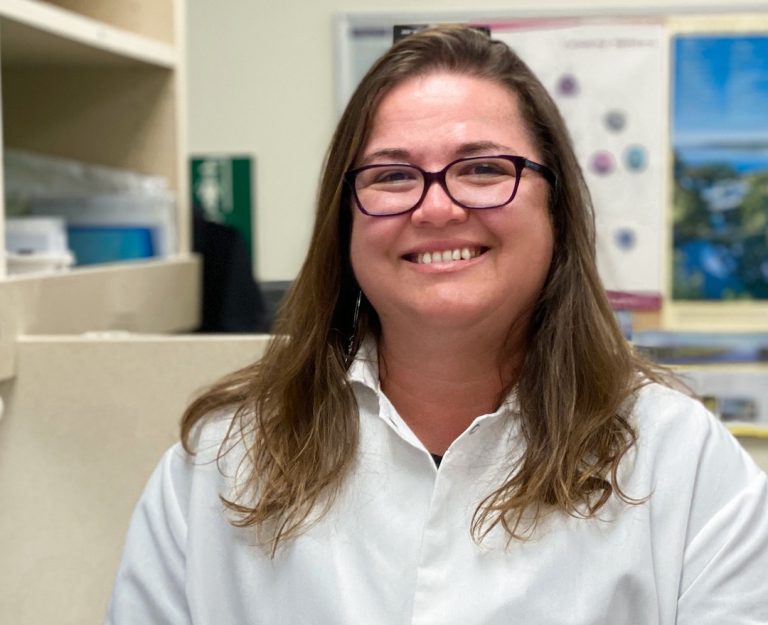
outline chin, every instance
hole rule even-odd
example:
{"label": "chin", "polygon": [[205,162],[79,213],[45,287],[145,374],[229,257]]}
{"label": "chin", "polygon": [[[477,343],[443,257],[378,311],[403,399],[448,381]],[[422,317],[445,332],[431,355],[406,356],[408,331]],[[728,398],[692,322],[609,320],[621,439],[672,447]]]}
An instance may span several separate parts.
{"label": "chin", "polygon": [[489,320],[499,321],[498,307],[478,305],[477,301],[465,296],[460,301],[441,299],[432,299],[426,302],[422,302],[417,306],[412,307],[410,314],[413,323],[426,328],[430,327],[447,329],[460,328],[466,329],[486,324]]}

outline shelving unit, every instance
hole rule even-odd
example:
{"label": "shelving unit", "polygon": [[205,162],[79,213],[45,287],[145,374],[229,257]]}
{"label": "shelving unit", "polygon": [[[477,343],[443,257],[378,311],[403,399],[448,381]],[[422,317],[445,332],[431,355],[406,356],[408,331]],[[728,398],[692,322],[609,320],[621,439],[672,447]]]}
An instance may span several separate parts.
{"label": "shelving unit", "polygon": [[55,622],[64,625],[102,621],[131,508],[161,451],[175,440],[179,415],[196,389],[260,354],[258,341],[167,335],[196,327],[199,316],[199,263],[190,252],[190,217],[186,160],[184,0],[0,0],[0,107],[2,111],[0,165],[12,149],[165,177],[176,198],[176,253],[171,257],[89,266],[58,273],[8,275],[5,254],[5,183],[0,166],[0,499],[5,502],[0,519],[0,550],[7,565],[0,567],[0,622]]}
{"label": "shelving unit", "polygon": [[[10,148],[164,176],[177,197],[177,254],[171,258],[108,265],[43,276],[8,276],[5,258],[5,206],[0,192],[0,367],[0,381],[14,376],[16,338],[24,333],[49,334],[110,330],[142,332],[166,332],[192,329],[197,322],[199,264],[190,253],[190,222],[185,141],[184,0],[56,0],[48,2],[29,0],[0,0],[0,87],[2,95],[2,139],[0,157]],[[173,285],[173,301],[166,296]]]}

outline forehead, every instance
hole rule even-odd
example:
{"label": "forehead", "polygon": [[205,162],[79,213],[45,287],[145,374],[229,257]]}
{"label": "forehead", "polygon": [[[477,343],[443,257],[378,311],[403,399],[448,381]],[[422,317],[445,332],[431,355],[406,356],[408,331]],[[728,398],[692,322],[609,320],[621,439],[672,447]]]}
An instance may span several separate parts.
{"label": "forehead", "polygon": [[371,118],[368,135],[363,151],[364,158],[376,151],[399,148],[409,151],[448,151],[458,143],[493,142],[530,157],[534,156],[530,130],[521,113],[518,96],[507,87],[489,79],[447,71],[437,71],[409,78],[395,85],[381,96]]}

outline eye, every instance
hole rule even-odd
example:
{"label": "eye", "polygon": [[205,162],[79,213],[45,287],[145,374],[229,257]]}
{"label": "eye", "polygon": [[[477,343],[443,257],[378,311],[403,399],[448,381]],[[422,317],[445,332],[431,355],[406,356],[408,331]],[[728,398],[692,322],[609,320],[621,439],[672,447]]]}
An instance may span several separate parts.
{"label": "eye", "polygon": [[473,159],[457,163],[453,175],[457,178],[466,183],[488,184],[492,183],[501,182],[515,177],[515,169],[513,164],[505,159],[490,158],[488,159]]}
{"label": "eye", "polygon": [[401,169],[384,169],[379,172],[375,179],[375,182],[380,183],[395,183],[412,180],[415,178],[413,171]]}
{"label": "eye", "polygon": [[464,173],[466,175],[496,175],[506,173],[494,162],[479,162],[469,166]]}
{"label": "eye", "polygon": [[411,167],[402,165],[382,166],[373,167],[360,173],[358,177],[358,186],[365,188],[370,187],[393,190],[403,188],[408,188],[421,182],[421,175],[419,171]]}

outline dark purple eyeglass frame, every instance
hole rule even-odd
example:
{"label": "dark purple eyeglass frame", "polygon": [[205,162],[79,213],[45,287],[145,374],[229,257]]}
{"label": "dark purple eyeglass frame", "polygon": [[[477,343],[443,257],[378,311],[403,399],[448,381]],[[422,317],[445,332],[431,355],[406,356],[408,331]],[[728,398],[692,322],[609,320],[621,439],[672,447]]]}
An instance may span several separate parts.
{"label": "dark purple eyeglass frame", "polygon": [[[401,215],[414,211],[421,205],[433,183],[437,182],[449,198],[457,205],[468,210],[484,210],[498,208],[510,203],[515,197],[520,181],[522,169],[528,168],[542,175],[553,189],[557,189],[557,178],[554,172],[548,167],[521,156],[511,155],[485,155],[487,156],[468,157],[457,159],[446,165],[442,170],[435,172],[428,172],[417,166],[409,163],[399,163],[373,164],[349,170],[344,174],[344,180],[349,186],[358,209],[364,214],[374,217],[385,217]],[[512,162],[515,167],[516,177],[514,186],[510,197],[504,202],[493,206],[475,207],[466,205],[455,199],[447,188],[446,177],[447,170],[459,162],[470,162],[474,160],[486,160],[490,158],[502,159]],[[358,197],[355,182],[357,175],[364,171],[376,168],[389,167],[394,165],[400,165],[409,167],[419,171],[423,175],[424,185],[422,194],[413,207],[402,211],[387,213],[370,213],[363,206]]]}

